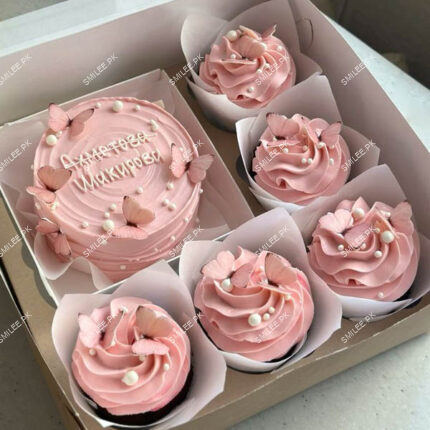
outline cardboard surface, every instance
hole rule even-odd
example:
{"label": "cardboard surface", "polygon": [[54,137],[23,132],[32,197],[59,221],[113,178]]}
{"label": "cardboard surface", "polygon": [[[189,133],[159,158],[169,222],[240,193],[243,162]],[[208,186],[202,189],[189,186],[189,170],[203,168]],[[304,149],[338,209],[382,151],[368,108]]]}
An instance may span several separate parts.
{"label": "cardboard surface", "polygon": [[[335,30],[308,0],[291,0],[296,20],[304,23],[301,43],[310,48],[308,54],[321,65],[330,82],[342,117],[348,124],[375,141],[382,150],[382,160],[392,168],[413,208],[421,232],[429,234],[430,226],[427,222],[430,202],[428,186],[430,171],[428,167],[428,154],[422,144],[367,70],[363,71],[346,86],[341,85],[341,78],[361,62]],[[430,298],[428,294],[412,308],[405,309],[380,321],[367,324],[345,343],[341,339],[355,327],[355,322],[343,319],[341,329],[334,333],[331,339],[309,356],[279,372],[272,374],[251,375],[228,369],[225,392],[214,400],[191,421],[179,428],[186,430],[205,428],[207,430],[225,428],[289,397],[329,377],[413,337],[430,330]],[[51,336],[51,326],[54,310],[43,298],[43,286],[26,248],[19,242],[3,256],[3,263],[12,284],[18,304],[23,311],[29,311],[32,316],[28,323],[33,340],[55,382],[50,384],[59,395],[66,411],[77,410],[71,398],[66,372],[55,352]],[[185,79],[181,79],[177,85],[214,144],[250,205],[255,215],[262,213],[263,209],[250,192],[249,185],[237,173],[236,164],[239,153],[235,135],[221,130],[208,123],[196,102],[187,90]],[[86,37],[101,36],[111,25],[120,26],[138,22],[141,27],[144,20],[154,20],[156,8],[117,21],[90,33],[70,36],[67,43],[80,41],[80,47]],[[17,232],[3,203],[0,204],[0,244],[6,244]],[[100,430],[93,419],[82,413],[76,416],[69,412],[64,424],[70,429]],[[147,59],[160,66],[165,62],[158,54]],[[197,9],[206,9],[211,13],[208,1],[200,1]],[[137,69],[135,61],[127,71],[127,76],[134,76]],[[194,2],[178,0],[175,6],[183,12],[180,5],[189,5]],[[178,43],[167,50],[167,56],[175,50],[180,49]],[[181,67],[177,66],[167,71],[172,77]],[[59,40],[49,45],[64,46],[63,41]],[[129,46],[125,36],[121,41],[125,46]],[[172,37],[179,37],[175,26]],[[242,9],[248,6],[244,2],[240,2]]]}

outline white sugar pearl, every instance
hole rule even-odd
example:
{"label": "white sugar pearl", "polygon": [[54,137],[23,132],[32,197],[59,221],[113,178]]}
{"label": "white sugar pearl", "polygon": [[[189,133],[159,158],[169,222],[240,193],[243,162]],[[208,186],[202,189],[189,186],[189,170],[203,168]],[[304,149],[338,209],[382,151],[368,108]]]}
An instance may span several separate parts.
{"label": "white sugar pearl", "polygon": [[260,74],[263,72],[262,69],[257,69],[257,73]]}
{"label": "white sugar pearl", "polygon": [[318,142],[317,146],[319,150],[320,149],[322,148],[326,145],[325,144],[324,142]]}
{"label": "white sugar pearl", "polygon": [[260,42],[260,44],[266,51],[267,49],[267,44],[263,42]]}
{"label": "white sugar pearl", "polygon": [[61,130],[59,131],[55,134],[58,139],[62,134],[62,131]]}
{"label": "white sugar pearl", "polygon": [[126,265],[120,265],[120,270],[125,270],[126,269]]}
{"label": "white sugar pearl", "polygon": [[334,159],[332,158],[329,159],[329,164],[332,165],[334,165]]}
{"label": "white sugar pearl", "polygon": [[306,158],[302,158],[301,161],[302,164],[307,164],[307,159]]}
{"label": "white sugar pearl", "polygon": [[109,212],[105,212],[104,215],[105,218],[110,218],[110,213]]}
{"label": "white sugar pearl", "polygon": [[124,305],[120,306],[121,313],[122,311],[124,314],[128,313],[128,308],[125,306]]}
{"label": "white sugar pearl", "polygon": [[338,251],[344,251],[344,245],[340,244],[339,243],[338,248],[337,246]]}
{"label": "white sugar pearl", "polygon": [[307,162],[308,164],[312,164],[313,160],[312,158],[308,158]]}
{"label": "white sugar pearl", "polygon": [[106,246],[107,245],[107,241],[105,240],[101,242],[101,245]]}
{"label": "white sugar pearl", "polygon": [[136,371],[132,370],[128,371],[127,371],[123,377],[122,380],[123,383],[129,386],[135,385],[138,381],[139,377]]}
{"label": "white sugar pearl", "polygon": [[177,207],[175,203],[171,203],[168,205],[168,209],[171,211],[174,211],[176,208]]}
{"label": "white sugar pearl", "polygon": [[136,104],[134,107],[135,112],[136,111],[139,111],[140,109],[140,105]]}
{"label": "white sugar pearl", "polygon": [[377,235],[378,234],[380,233],[380,228],[375,228],[374,231]]}
{"label": "white sugar pearl", "polygon": [[114,203],[112,203],[109,208],[112,212],[113,211],[117,208],[117,205]]}
{"label": "white sugar pearl", "polygon": [[101,103],[99,102],[98,101],[95,105],[95,106],[97,109],[101,108]]}
{"label": "white sugar pearl", "polygon": [[168,363],[164,363],[163,365],[163,369],[164,371],[168,371],[170,369],[170,365]]}
{"label": "white sugar pearl", "polygon": [[236,59],[236,54],[231,54],[230,57],[232,59]]}
{"label": "white sugar pearl", "polygon": [[188,217],[184,217],[183,221],[186,223],[190,222],[189,221],[189,218]]}
{"label": "white sugar pearl", "polygon": [[308,146],[307,145],[303,145],[302,150],[303,148],[304,153],[305,152],[308,150]]}
{"label": "white sugar pearl", "polygon": [[39,210],[41,209],[41,205],[37,202],[35,204],[36,209]]}
{"label": "white sugar pearl", "polygon": [[365,250],[367,247],[366,243],[364,243],[359,247],[363,250]]}
{"label": "white sugar pearl", "polygon": [[388,230],[387,230],[381,233],[381,239],[383,242],[387,244],[391,243],[394,239],[395,238],[392,232]]}
{"label": "white sugar pearl", "polygon": [[282,148],[282,152],[286,154],[289,152],[288,148]]}
{"label": "white sugar pearl", "polygon": [[269,313],[265,313],[263,316],[263,320],[267,321],[270,317],[270,314]]}
{"label": "white sugar pearl", "polygon": [[250,315],[248,319],[248,324],[253,327],[254,327],[260,324],[261,322],[261,317],[258,313],[254,313]]}
{"label": "white sugar pearl", "polygon": [[136,191],[138,194],[142,194],[144,191],[142,187],[138,187],[136,190]]}
{"label": "white sugar pearl", "polygon": [[168,190],[172,190],[174,188],[174,184],[170,182],[168,183],[167,183],[166,187]]}
{"label": "white sugar pearl", "polygon": [[378,292],[377,296],[379,296],[377,297],[381,299],[384,298],[384,293],[382,292]]}
{"label": "white sugar pearl", "polygon": [[232,42],[237,40],[239,37],[239,36],[238,32],[234,30],[231,30],[227,32],[226,36],[228,40]]}
{"label": "white sugar pearl", "polygon": [[222,289],[228,292],[230,292],[233,288],[230,278],[225,278],[221,283],[221,285]]}
{"label": "white sugar pearl", "polygon": [[275,309],[272,305],[271,307],[269,307],[268,311],[271,315],[272,314],[275,312]]}
{"label": "white sugar pearl", "polygon": [[81,223],[81,227],[83,228],[87,228],[89,225],[89,223],[85,221]]}
{"label": "white sugar pearl", "polygon": [[113,102],[112,109],[115,112],[120,112],[123,108],[123,103],[121,101],[117,100]]}
{"label": "white sugar pearl", "polygon": [[47,145],[51,146],[55,146],[57,144],[58,140],[56,136],[57,135],[51,134],[47,136],[45,140]]}
{"label": "white sugar pearl", "polygon": [[175,241],[176,240],[176,236],[174,235],[173,234],[170,238],[171,241]]}
{"label": "white sugar pearl", "polygon": [[380,250],[376,250],[374,253],[375,258],[381,258],[383,254],[382,253]]}
{"label": "white sugar pearl", "polygon": [[200,189],[199,192],[199,194],[203,194],[203,189]]}
{"label": "white sugar pearl", "polygon": [[265,62],[264,67],[266,69],[270,68],[270,66],[267,62],[266,64]]}
{"label": "white sugar pearl", "polygon": [[113,230],[115,226],[114,222],[111,220],[109,219],[105,221],[104,222],[102,226],[105,231]]}
{"label": "white sugar pearl", "polygon": [[279,52],[283,50],[283,47],[280,45],[278,45],[276,49],[278,50],[276,51],[280,51]]}
{"label": "white sugar pearl", "polygon": [[285,302],[286,301],[292,300],[291,299],[292,297],[290,293],[288,293],[284,295]]}
{"label": "white sugar pearl", "polygon": [[168,199],[163,199],[162,204],[164,206],[168,206],[170,202]]}
{"label": "white sugar pearl", "polygon": [[90,350],[89,348],[89,353],[91,356],[95,356],[96,354],[96,350],[92,348]]}
{"label": "white sugar pearl", "polygon": [[361,208],[355,208],[352,212],[353,217],[357,219],[362,218],[365,214],[364,210]]}
{"label": "white sugar pearl", "polygon": [[250,92],[254,92],[255,89],[252,85],[251,87],[247,88],[247,92],[252,93]]}

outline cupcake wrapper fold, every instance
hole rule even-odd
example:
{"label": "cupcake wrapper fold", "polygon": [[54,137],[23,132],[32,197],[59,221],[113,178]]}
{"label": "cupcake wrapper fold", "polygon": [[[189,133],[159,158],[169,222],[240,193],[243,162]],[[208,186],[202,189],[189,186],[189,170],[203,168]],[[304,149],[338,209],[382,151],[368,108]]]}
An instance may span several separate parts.
{"label": "cupcake wrapper fold", "polygon": [[[288,212],[281,208],[277,208],[245,223],[232,232],[223,242],[203,241],[188,242],[184,247],[180,262],[179,273],[193,296],[196,285],[202,276],[200,270],[205,264],[216,257],[221,250],[229,250],[235,254],[238,246],[256,252],[266,246],[266,250],[280,255],[287,259],[292,265],[305,273],[309,281],[315,308],[314,318],[311,326],[303,343],[297,346],[293,352],[287,358],[274,362],[261,362],[247,358],[238,354],[221,351],[230,367],[243,371],[253,373],[267,372],[296,362],[311,353],[331,337],[333,333],[341,327],[341,306],[337,297],[328,287],[312,270],[309,265],[304,244],[299,230]],[[272,239],[273,245],[270,240],[276,235],[278,241]],[[281,236],[280,231],[287,232]]]}
{"label": "cupcake wrapper fold", "polygon": [[[257,184],[252,175],[252,161],[260,138],[267,126],[266,115],[269,112],[279,113],[290,117],[297,113],[304,115],[311,119],[320,117],[330,123],[342,121],[328,79],[324,76],[314,76],[303,83],[292,87],[289,91],[282,94],[269,106],[263,108],[257,116],[243,119],[236,123],[236,129],[240,152],[250,185],[250,190],[265,209],[270,210],[277,207],[282,207],[291,213],[306,207],[301,205],[282,201],[274,196]],[[380,151],[378,147],[369,143],[369,139],[350,127],[342,125],[341,135],[345,140],[351,154],[351,158],[355,156],[357,160],[353,162],[348,180],[350,181],[362,173],[378,164]],[[361,150],[366,152],[358,158],[354,155]],[[327,198],[327,196],[318,197],[315,201]]]}
{"label": "cupcake wrapper fold", "polygon": [[[261,32],[276,23],[277,27],[275,35],[283,41],[294,60],[297,72],[296,85],[306,80],[311,76],[322,72],[321,67],[310,58],[300,52],[300,48],[296,25],[289,3],[283,0],[271,0],[246,10],[229,22],[216,17],[203,15],[189,15],[183,25],[181,35],[181,44],[184,55],[188,63],[195,66],[190,70],[192,79],[188,81],[190,87],[206,116],[217,125],[230,131],[234,131],[235,122],[241,119],[257,115],[260,109],[248,109],[240,107],[228,99],[226,95],[213,93],[213,88],[201,80],[198,74],[200,62],[195,62],[196,59],[203,57],[209,52],[213,43],[218,43],[229,30],[237,29],[241,24],[255,30]],[[278,96],[265,107],[269,107],[281,96]]]}
{"label": "cupcake wrapper fold", "polygon": [[[312,241],[312,234],[316,227],[319,219],[329,212],[334,212],[339,203],[344,200],[355,200],[362,196],[370,208],[376,200],[394,207],[399,203],[407,199],[395,177],[387,165],[380,165],[370,169],[346,184],[336,195],[317,200],[306,207],[296,212],[292,216],[302,234],[305,244],[309,246]],[[376,316],[371,321],[379,320],[412,304],[425,295],[430,289],[430,269],[425,261],[430,251],[430,241],[424,236],[418,233],[420,244],[420,257],[417,274],[406,299],[389,302],[347,296],[337,295],[342,304],[343,316],[354,320],[360,320],[371,313]]]}
{"label": "cupcake wrapper fold", "polygon": [[97,415],[76,384],[71,371],[71,358],[79,331],[78,318],[79,313],[90,314],[94,308],[106,306],[111,300],[121,297],[139,297],[150,301],[166,310],[181,327],[195,316],[194,307],[188,290],[182,281],[165,261],[161,261],[148,268],[137,273],[128,279],[112,294],[73,294],[65,295],[59,305],[55,314],[52,326],[52,335],[55,348],[68,374],[71,389],[74,400],[84,411],[95,419],[103,427],[114,426],[122,428],[141,428],[168,429],[186,423],[214,398],[223,391],[226,372],[226,366],[223,357],[207,338],[198,324],[194,324],[186,332],[191,342],[193,378],[189,391],[185,400],[170,413],[158,422],[147,426],[127,426],[101,419]]}

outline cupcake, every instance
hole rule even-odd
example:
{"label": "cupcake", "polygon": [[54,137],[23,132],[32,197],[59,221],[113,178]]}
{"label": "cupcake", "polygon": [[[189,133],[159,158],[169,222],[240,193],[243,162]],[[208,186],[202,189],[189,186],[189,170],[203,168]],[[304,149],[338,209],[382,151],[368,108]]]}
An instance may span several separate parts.
{"label": "cupcake", "polygon": [[295,268],[284,258],[276,254],[265,251],[257,254],[239,247],[237,258],[231,251],[222,251],[217,254],[216,259],[207,263],[201,270],[203,276],[198,283],[194,292],[194,304],[203,315],[199,321],[209,337],[220,350],[230,353],[235,353],[252,360],[266,362],[282,360],[291,354],[295,346],[304,341],[314,316],[314,305],[308,280],[303,272]]}
{"label": "cupcake", "polygon": [[212,45],[210,52],[200,64],[199,75],[202,81],[210,87],[215,94],[225,94],[230,101],[243,108],[262,108],[282,92],[295,85],[296,75],[296,69],[295,64],[287,48],[281,40],[274,36],[276,25],[271,26],[261,34],[251,29],[241,25],[238,29],[229,31],[221,38],[220,42]]}
{"label": "cupcake", "polygon": [[309,260],[313,269],[328,285],[333,291],[339,295],[385,302],[391,302],[405,297],[416,276],[420,251],[418,236],[411,219],[412,213],[410,205],[406,202],[401,202],[394,208],[384,203],[376,202],[370,208],[361,196],[355,201],[345,200],[341,202],[333,213],[329,213],[320,218],[317,226],[312,235],[313,239],[309,249]]}
{"label": "cupcake", "polygon": [[347,145],[341,134],[341,122],[331,124],[320,118],[310,119],[300,114],[293,115],[290,119],[283,115],[268,112],[266,116],[267,126],[260,138],[252,163],[252,170],[255,175],[255,182],[262,188],[273,196],[285,202],[305,206],[319,197],[335,194],[347,181],[350,171],[350,163],[346,163],[351,156]]}
{"label": "cupcake", "polygon": [[74,378],[88,400],[94,407],[98,416],[116,423],[128,425],[147,425],[159,420],[165,416],[185,398],[191,381],[191,360],[190,343],[186,334],[165,310],[144,299],[135,297],[120,297],[112,300],[108,306],[94,309],[90,315],[80,314],[78,320],[80,330],[72,356],[72,371]]}

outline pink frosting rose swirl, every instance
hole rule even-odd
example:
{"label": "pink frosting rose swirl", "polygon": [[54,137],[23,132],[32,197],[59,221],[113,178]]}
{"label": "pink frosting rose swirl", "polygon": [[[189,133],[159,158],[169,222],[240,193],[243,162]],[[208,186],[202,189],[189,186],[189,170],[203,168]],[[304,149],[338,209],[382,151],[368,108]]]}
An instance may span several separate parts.
{"label": "pink frosting rose swirl", "polygon": [[195,306],[202,312],[201,323],[211,340],[223,351],[240,354],[251,359],[264,362],[282,358],[297,344],[304,339],[313,319],[314,307],[309,283],[305,274],[292,266],[286,259],[278,255],[265,251],[258,255],[239,247],[237,259],[230,251],[221,251],[216,258],[204,266],[202,270],[203,276],[196,288],[194,295]]}
{"label": "pink frosting rose swirl", "polygon": [[394,208],[378,201],[370,208],[362,197],[354,201],[345,200],[341,202],[334,212],[321,217],[313,234],[313,240],[309,248],[309,260],[313,269],[337,294],[381,301],[394,301],[404,295],[411,286],[416,275],[419,257],[419,239],[411,220],[412,214],[410,205],[406,202],[400,203]]}
{"label": "pink frosting rose swirl", "polygon": [[212,87],[214,92],[225,95],[234,103],[245,108],[260,108],[265,106],[280,93],[294,85],[296,77],[296,70],[294,62],[283,42],[272,34],[276,31],[276,26],[272,26],[261,34],[243,26],[236,30],[232,30],[222,37],[220,44],[213,44],[210,53],[205,56],[205,60],[200,65],[199,77],[207,84]]}
{"label": "pink frosting rose swirl", "polygon": [[351,155],[344,140],[340,134],[341,128],[341,123],[328,124],[325,120],[318,118],[311,120],[300,114],[293,115],[291,119],[281,115],[270,113],[266,117],[268,125],[261,137],[255,153],[252,165],[256,183],[272,195],[280,200],[301,205],[307,205],[318,197],[334,194],[345,184],[350,172],[350,167],[345,164]]}
{"label": "pink frosting rose swirl", "polygon": [[113,415],[122,416],[157,411],[169,404],[183,389],[190,370],[190,345],[188,337],[166,311],[144,299],[131,297],[113,299],[109,306],[94,309],[90,316],[79,314],[80,332],[72,356],[72,372],[79,386],[93,401]]}

